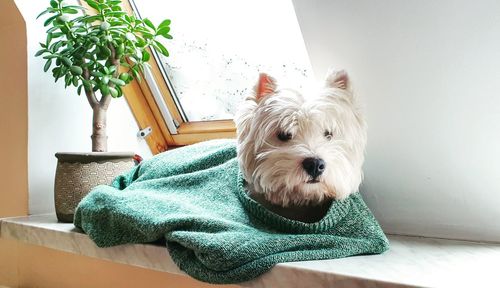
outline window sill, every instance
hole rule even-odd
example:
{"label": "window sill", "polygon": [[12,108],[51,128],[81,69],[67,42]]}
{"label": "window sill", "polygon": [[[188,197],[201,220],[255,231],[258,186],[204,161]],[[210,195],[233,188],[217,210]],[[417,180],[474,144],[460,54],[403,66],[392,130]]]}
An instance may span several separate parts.
{"label": "window sill", "polygon": [[[497,273],[497,265],[500,258],[500,245],[428,238],[400,236],[389,236],[391,247],[389,251],[381,255],[361,256],[330,260],[299,262],[279,264],[269,272],[251,282],[240,284],[246,287],[328,287],[335,285],[342,287],[488,287],[498,282]],[[58,223],[54,214],[0,219],[0,237],[58,250],[169,273],[183,274],[171,259],[165,247],[146,244],[123,245],[106,249],[99,248],[84,234],[71,224]]]}

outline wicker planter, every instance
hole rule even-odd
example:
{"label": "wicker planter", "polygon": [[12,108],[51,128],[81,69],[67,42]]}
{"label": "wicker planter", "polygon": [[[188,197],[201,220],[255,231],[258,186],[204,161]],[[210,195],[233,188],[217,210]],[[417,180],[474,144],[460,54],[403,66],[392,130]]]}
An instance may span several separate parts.
{"label": "wicker planter", "polygon": [[109,185],[115,177],[131,169],[134,165],[134,153],[130,152],[123,153],[105,152],[93,152],[91,153],[56,153],[55,155],[58,160],[55,179],[55,207],[58,220],[62,222],[73,222],[73,218],[75,209],[82,198],[86,196],[94,186],[104,184]]}

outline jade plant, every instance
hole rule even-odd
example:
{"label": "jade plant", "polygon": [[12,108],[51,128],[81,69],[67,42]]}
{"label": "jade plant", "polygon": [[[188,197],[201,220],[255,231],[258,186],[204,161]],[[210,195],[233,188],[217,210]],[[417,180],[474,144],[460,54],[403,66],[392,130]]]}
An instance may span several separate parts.
{"label": "jade plant", "polygon": [[87,13],[86,8],[79,5],[69,5],[61,0],[51,0],[48,8],[38,15],[37,19],[44,15],[50,16],[44,21],[44,26],[48,28],[45,43],[40,43],[41,49],[34,55],[43,57],[46,61],[43,69],[46,73],[50,68],[56,83],[59,79],[64,80],[65,88],[69,86],[75,86],[79,95],[84,92],[93,111],[92,134],[92,152],[107,152],[106,115],[111,99],[123,96],[123,87],[135,79],[141,81],[141,75],[148,63],[151,56],[148,48],[153,48],[159,53],[168,56],[168,52],[164,45],[158,41],[159,37],[171,39],[170,30],[170,20],[165,20],[156,27],[148,18],[140,19],[127,13],[122,9],[120,0],[83,0],[91,9],[92,13]]}

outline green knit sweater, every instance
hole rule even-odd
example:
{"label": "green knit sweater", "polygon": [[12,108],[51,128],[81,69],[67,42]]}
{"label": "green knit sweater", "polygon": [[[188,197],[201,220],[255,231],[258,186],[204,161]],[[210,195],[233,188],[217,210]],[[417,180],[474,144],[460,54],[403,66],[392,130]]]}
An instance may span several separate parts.
{"label": "green knit sweater", "polygon": [[172,259],[186,273],[199,280],[212,283],[235,283],[250,280],[262,274],[280,262],[327,259],[363,254],[382,253],[388,249],[388,241],[378,224],[358,193],[352,195],[344,201],[334,201],[324,218],[314,223],[306,223],[287,219],[271,212],[249,197],[245,191],[245,183],[239,170],[236,155],[236,145],[234,140],[217,140],[197,144],[163,153],[143,162],[124,175],[117,177],[111,186],[97,186],[83,199],[76,210],[74,224],[89,235],[100,248],[129,243],[143,243],[165,239]]}

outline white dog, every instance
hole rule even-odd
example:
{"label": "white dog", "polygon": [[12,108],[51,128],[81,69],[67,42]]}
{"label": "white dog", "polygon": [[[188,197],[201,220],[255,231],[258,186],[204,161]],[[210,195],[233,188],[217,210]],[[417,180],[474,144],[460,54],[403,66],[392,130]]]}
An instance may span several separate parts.
{"label": "white dog", "polygon": [[[247,188],[254,199],[283,214],[288,214],[278,208],[317,206],[328,206],[332,199],[341,200],[357,191],[362,180],[362,167],[366,142],[366,123],[352,91],[347,72],[331,70],[327,75],[324,86],[312,95],[304,95],[294,90],[279,87],[275,79],[265,74],[261,74],[253,95],[247,98],[235,118],[238,137],[238,159],[247,184]],[[299,215],[287,215],[293,218],[303,218]],[[296,208],[291,214],[298,214]]]}

